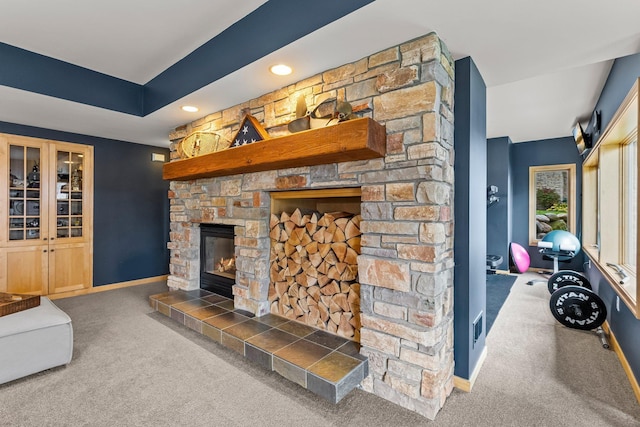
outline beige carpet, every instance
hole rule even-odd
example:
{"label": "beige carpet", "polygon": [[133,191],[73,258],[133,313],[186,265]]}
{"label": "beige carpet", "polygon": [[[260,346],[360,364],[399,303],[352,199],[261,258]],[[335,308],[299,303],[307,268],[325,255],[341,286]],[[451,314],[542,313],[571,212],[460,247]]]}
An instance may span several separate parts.
{"label": "beige carpet", "polygon": [[[483,426],[640,426],[640,405],[635,398],[631,386],[615,353],[603,348],[595,333],[569,329],[556,322],[548,308],[550,295],[546,283],[537,283],[532,286],[526,285],[526,281],[542,277],[534,273],[527,273],[518,277],[487,338],[488,356],[471,394],[454,393],[439,415],[437,422],[450,421],[456,425]],[[457,411],[472,412],[476,417],[460,417]]]}
{"label": "beige carpet", "polygon": [[602,348],[595,334],[566,329],[555,322],[548,309],[549,296],[545,283],[530,287],[524,284],[529,278],[522,276],[514,285],[487,339],[488,356],[472,393],[454,391],[434,423],[359,389],[351,393],[337,405],[332,405],[273,373],[264,371],[205,338],[152,311],[147,302],[148,295],[164,291],[165,285],[161,283],[54,301],[72,317],[75,334],[74,357],[70,366],[51,370],[0,386],[0,426],[360,426],[608,426],[640,426],[640,408],[615,354]]}

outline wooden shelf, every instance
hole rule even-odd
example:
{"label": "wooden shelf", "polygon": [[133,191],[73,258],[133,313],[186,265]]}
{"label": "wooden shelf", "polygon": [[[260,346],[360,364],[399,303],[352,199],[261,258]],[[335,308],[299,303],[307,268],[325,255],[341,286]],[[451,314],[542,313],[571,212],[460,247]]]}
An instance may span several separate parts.
{"label": "wooden shelf", "polygon": [[384,157],[386,152],[386,128],[368,117],[347,121],[333,126],[305,131],[281,137],[261,141],[250,144],[192,158],[168,162],[163,167],[163,180],[189,180],[271,170],[377,158]]}

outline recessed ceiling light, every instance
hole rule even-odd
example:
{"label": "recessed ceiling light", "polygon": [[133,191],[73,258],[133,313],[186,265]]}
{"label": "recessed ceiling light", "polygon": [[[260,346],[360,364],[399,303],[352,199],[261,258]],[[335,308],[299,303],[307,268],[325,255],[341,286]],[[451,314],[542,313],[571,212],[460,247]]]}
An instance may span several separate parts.
{"label": "recessed ceiling light", "polygon": [[184,105],[186,106],[182,106],[181,109],[186,112],[197,112],[198,110],[198,108],[194,106]]}
{"label": "recessed ceiling light", "polygon": [[284,76],[284,75],[288,75],[292,73],[292,68],[286,65],[282,64],[278,64],[270,67],[270,71],[274,74]]}

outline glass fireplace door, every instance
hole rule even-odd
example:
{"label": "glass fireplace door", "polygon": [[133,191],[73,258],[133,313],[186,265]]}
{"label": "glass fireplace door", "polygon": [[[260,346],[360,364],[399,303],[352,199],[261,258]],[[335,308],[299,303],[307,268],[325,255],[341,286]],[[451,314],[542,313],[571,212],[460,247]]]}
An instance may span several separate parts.
{"label": "glass fireplace door", "polygon": [[236,264],[233,226],[206,224],[201,224],[201,249],[200,253],[201,271],[201,278],[200,288],[231,298],[232,296],[232,287],[235,283],[236,271]]}
{"label": "glass fireplace door", "polygon": [[234,247],[233,239],[231,238],[212,236],[205,236],[204,246],[205,260],[204,272],[234,280],[236,274]]}

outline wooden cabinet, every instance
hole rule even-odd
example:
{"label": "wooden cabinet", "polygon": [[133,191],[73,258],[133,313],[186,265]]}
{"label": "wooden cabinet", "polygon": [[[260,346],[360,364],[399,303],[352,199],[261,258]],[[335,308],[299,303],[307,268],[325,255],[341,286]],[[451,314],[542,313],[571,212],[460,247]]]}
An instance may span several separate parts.
{"label": "wooden cabinet", "polygon": [[93,158],[93,147],[83,145],[4,134],[0,134],[0,292],[35,294],[50,294],[84,289],[92,286]]}

